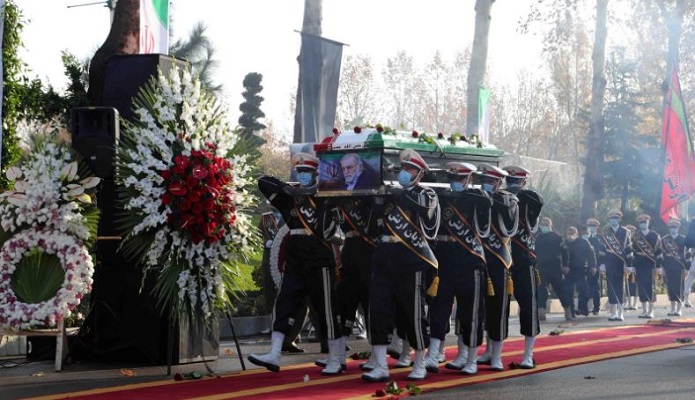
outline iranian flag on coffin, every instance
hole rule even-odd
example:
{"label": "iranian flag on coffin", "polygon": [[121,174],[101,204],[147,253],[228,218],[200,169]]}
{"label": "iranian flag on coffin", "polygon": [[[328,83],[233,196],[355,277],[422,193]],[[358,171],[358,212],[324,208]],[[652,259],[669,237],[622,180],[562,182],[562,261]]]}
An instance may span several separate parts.
{"label": "iranian flag on coffin", "polygon": [[169,46],[168,42],[169,36],[168,30],[169,20],[168,14],[169,8],[169,0],[140,0],[140,43],[139,50],[140,54],[150,54],[154,53],[163,54],[168,54]]}
{"label": "iranian flag on coffin", "polygon": [[[399,155],[402,150],[409,149],[417,151],[428,164],[430,171],[423,183],[435,186],[446,181],[444,174],[439,174],[443,166],[450,161],[461,161],[475,164],[484,163],[498,165],[505,152],[490,143],[470,142],[457,135],[429,134],[386,129],[378,127],[357,128],[342,132],[334,131],[333,135],[311,146],[307,144],[291,144],[291,154],[312,148],[320,160],[318,175],[318,194],[326,196],[342,196],[356,194],[383,194],[385,189],[383,185],[395,181],[400,164]],[[380,184],[358,185],[354,183],[348,186],[350,172],[345,169],[345,164],[350,164],[342,157],[348,154],[360,155],[362,170],[367,170],[370,176],[377,176]]]}

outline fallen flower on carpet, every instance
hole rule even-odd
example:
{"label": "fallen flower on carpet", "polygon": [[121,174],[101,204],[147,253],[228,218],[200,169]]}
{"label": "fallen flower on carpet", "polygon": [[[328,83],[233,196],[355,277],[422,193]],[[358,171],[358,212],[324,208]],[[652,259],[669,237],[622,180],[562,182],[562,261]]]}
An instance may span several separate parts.
{"label": "fallen flower on carpet", "polygon": [[410,383],[406,385],[406,390],[408,390],[409,395],[413,395],[413,396],[421,394],[422,390],[422,389],[418,387],[415,383]]}
{"label": "fallen flower on carpet", "polygon": [[550,332],[549,333],[550,336],[557,336],[563,333],[565,331],[561,329],[556,329]]}

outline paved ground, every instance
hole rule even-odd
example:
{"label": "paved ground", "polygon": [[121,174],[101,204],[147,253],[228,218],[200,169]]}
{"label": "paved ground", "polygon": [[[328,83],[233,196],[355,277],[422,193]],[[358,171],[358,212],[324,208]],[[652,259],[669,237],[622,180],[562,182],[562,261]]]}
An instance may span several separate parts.
{"label": "paved ground", "polygon": [[[647,399],[692,399],[695,395],[695,345],[678,349],[663,351],[593,363],[535,374],[525,377],[508,379],[451,390],[437,392],[421,398],[442,399],[456,399],[464,397],[468,399],[596,399],[634,398]],[[152,381],[172,379],[167,373],[167,366],[154,366],[82,363],[66,363],[62,372],[54,372],[53,361],[28,362],[24,359],[0,360],[4,368],[0,368],[0,400],[18,399],[37,396]],[[623,323],[608,322],[605,311],[597,316],[581,317],[568,324],[560,313],[549,314],[548,320],[542,323],[542,332],[547,333],[559,326],[566,331],[597,328],[619,324],[643,324],[648,320],[637,318],[639,311],[626,312],[626,319]],[[230,340],[221,342],[219,359],[208,364],[216,373],[225,374],[241,371],[241,367],[234,342]],[[318,343],[301,343],[307,353],[283,356],[283,365],[311,362],[325,355],[320,353]],[[265,352],[268,347],[268,336],[239,338],[243,357],[253,352]],[[181,372],[206,371],[203,362],[172,366],[172,373]],[[369,351],[368,341],[350,337],[349,344],[353,351]],[[519,336],[518,319],[510,318],[510,336]],[[655,318],[666,318],[666,305],[658,305],[655,309]],[[695,318],[695,309],[685,309],[684,318]],[[128,368],[135,375],[127,378],[121,372],[121,368]],[[454,346],[456,341],[454,335],[448,335],[446,344]],[[247,369],[258,368],[245,361]],[[505,364],[514,360],[505,360]],[[585,379],[590,376],[596,379]]]}

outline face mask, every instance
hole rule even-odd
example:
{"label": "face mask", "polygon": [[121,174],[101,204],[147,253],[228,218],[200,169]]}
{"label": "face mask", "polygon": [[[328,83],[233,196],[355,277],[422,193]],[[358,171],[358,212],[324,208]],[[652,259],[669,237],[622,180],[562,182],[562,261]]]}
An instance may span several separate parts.
{"label": "face mask", "polygon": [[298,172],[297,174],[297,178],[301,186],[310,186],[313,180],[313,174],[310,172]]}
{"label": "face mask", "polygon": [[454,191],[459,192],[464,190],[465,188],[464,184],[462,182],[454,181],[450,183],[450,186],[452,191]]}
{"label": "face mask", "polygon": [[590,239],[589,238],[589,235],[587,234],[583,234],[581,237],[586,240]]}
{"label": "face mask", "polygon": [[550,231],[550,227],[548,226],[540,226],[540,229],[542,233],[549,233]]}
{"label": "face mask", "polygon": [[401,170],[398,175],[398,181],[401,186],[406,187],[410,187],[412,184],[413,179],[412,175],[408,172],[404,170]]}
{"label": "face mask", "polygon": [[489,193],[492,193],[494,190],[494,185],[492,184],[485,183],[481,185],[482,190],[483,190]]}
{"label": "face mask", "polygon": [[576,235],[569,235],[568,238],[569,241],[574,241],[579,237]]}
{"label": "face mask", "polygon": [[609,221],[610,226],[614,228],[618,227],[619,225],[619,220],[616,218],[611,218]]}
{"label": "face mask", "polygon": [[639,224],[641,230],[647,230],[648,228],[648,223],[644,222],[643,222]]}
{"label": "face mask", "polygon": [[669,229],[671,234],[675,236],[676,235],[677,235],[679,230],[678,229],[678,228],[673,227]]}
{"label": "face mask", "polygon": [[597,232],[597,228],[595,227],[588,227],[588,231],[590,235],[595,235]]}

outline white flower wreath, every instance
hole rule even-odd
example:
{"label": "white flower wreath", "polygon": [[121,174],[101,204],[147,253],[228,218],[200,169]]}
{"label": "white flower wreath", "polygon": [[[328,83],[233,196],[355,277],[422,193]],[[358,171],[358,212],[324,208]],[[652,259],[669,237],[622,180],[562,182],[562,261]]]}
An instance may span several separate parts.
{"label": "white flower wreath", "polygon": [[[53,327],[60,320],[69,316],[71,311],[78,306],[83,296],[91,290],[94,266],[90,255],[83,243],[72,235],[49,229],[28,229],[14,234],[11,238],[6,241],[0,250],[0,326],[16,331],[29,329],[36,326],[44,325]],[[33,249],[37,249],[45,253],[57,255],[65,272],[64,281],[54,297],[43,302],[31,304],[20,302],[12,289],[11,278],[19,262]]]}
{"label": "white flower wreath", "polygon": [[282,273],[280,269],[280,258],[282,246],[282,243],[290,230],[287,225],[283,225],[278,231],[276,235],[273,239],[270,252],[270,258],[269,267],[271,276],[275,285],[276,289],[280,288],[282,277]]}

